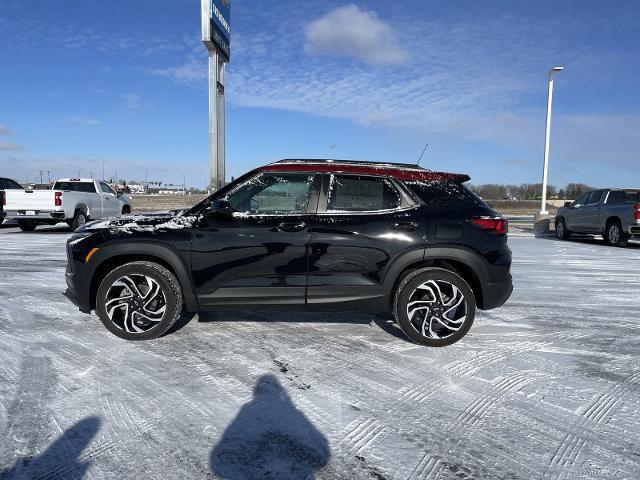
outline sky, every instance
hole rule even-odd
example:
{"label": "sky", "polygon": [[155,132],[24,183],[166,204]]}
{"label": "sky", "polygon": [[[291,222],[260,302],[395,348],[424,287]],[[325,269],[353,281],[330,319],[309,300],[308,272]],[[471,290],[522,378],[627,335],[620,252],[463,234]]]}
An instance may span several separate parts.
{"label": "sky", "polygon": [[[227,177],[238,176],[252,168],[282,158],[342,158],[414,163],[428,142],[422,165],[433,170],[469,173],[474,183],[532,183],[541,182],[547,93],[548,70],[557,64],[565,67],[555,82],[549,178],[552,185],[581,182],[599,187],[640,185],[640,1],[539,1],[533,2],[454,0],[352,1],[292,1],[238,0],[231,4],[231,59],[226,72],[227,118]],[[200,40],[200,0],[1,0],[0,5],[0,176],[33,181],[41,169],[52,178],[90,174],[111,177],[182,184],[204,187],[208,180],[207,52]]]}

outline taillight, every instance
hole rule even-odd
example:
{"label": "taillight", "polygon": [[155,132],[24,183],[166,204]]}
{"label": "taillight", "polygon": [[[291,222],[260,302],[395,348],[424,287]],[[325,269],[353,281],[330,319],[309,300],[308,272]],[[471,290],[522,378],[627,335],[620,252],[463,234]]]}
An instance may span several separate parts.
{"label": "taillight", "polygon": [[506,235],[508,232],[508,220],[501,218],[476,218],[471,220],[471,223],[487,231],[494,233],[498,235]]}
{"label": "taillight", "polygon": [[634,219],[636,220],[640,220],[640,203],[634,205]]}
{"label": "taillight", "polygon": [[62,192],[55,192],[54,195],[54,203],[56,207],[62,206]]}

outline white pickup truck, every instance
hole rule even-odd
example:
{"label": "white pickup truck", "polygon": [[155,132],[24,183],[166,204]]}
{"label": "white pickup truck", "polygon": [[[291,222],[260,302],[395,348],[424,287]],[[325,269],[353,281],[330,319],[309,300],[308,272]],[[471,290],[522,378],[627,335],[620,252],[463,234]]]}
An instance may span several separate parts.
{"label": "white pickup truck", "polygon": [[66,222],[74,229],[83,225],[90,219],[96,219],[109,216],[131,213],[131,206],[128,198],[117,194],[103,181],[88,179],[69,178],[57,180],[53,186],[52,190],[5,190],[4,209],[7,220],[17,220],[21,231],[33,231],[39,223],[52,225],[61,222]]}

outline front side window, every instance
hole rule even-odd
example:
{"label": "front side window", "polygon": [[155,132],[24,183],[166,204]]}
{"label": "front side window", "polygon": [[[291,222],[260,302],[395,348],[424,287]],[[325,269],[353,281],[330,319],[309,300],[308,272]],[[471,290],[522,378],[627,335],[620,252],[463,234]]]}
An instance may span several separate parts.
{"label": "front side window", "polygon": [[594,191],[590,196],[588,204],[596,204],[600,201],[602,197],[603,191]]}
{"label": "front side window", "polygon": [[109,193],[115,195],[115,193],[106,183],[102,182],[100,182],[100,186],[103,193]]}
{"label": "front side window", "polygon": [[307,212],[313,180],[313,175],[301,174],[274,174],[266,173],[253,178],[242,185],[228,195],[227,199],[235,212],[259,215],[280,215],[303,214]]}
{"label": "front side window", "polygon": [[327,212],[353,212],[391,210],[400,207],[402,200],[401,194],[389,180],[377,177],[341,175],[332,176],[327,208]]}
{"label": "front side window", "polygon": [[579,205],[583,205],[587,204],[589,198],[591,194],[591,192],[588,192],[581,195],[575,200],[574,205],[578,206]]}

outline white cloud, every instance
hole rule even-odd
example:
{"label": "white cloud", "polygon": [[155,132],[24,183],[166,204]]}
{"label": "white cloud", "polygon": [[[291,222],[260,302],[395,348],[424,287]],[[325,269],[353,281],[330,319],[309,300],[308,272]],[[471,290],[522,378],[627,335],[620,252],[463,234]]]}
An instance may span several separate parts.
{"label": "white cloud", "polygon": [[14,133],[8,126],[4,124],[0,124],[0,135],[10,136],[14,135]]}
{"label": "white cloud", "polygon": [[15,151],[20,150],[23,148],[21,146],[12,142],[10,142],[0,141],[0,151]]}
{"label": "white cloud", "polygon": [[126,105],[127,110],[133,111],[141,109],[143,105],[143,98],[139,95],[131,93],[123,94],[122,97],[125,102],[125,107]]}
{"label": "white cloud", "polygon": [[[206,85],[208,71],[206,62],[204,60],[199,61],[194,58],[190,58],[183,64],[175,67],[161,68],[155,69],[150,72],[154,75],[165,77],[170,79],[176,83],[191,86],[199,86]],[[204,51],[202,56],[204,56]]]}
{"label": "white cloud", "polygon": [[68,123],[87,126],[97,126],[101,124],[101,121],[97,119],[87,118],[73,116],[65,118],[65,121]]}
{"label": "white cloud", "polygon": [[405,63],[409,57],[409,53],[398,45],[398,36],[391,27],[380,19],[376,13],[360,9],[357,5],[352,4],[337,8],[307,25],[305,31],[306,40],[305,52],[314,55],[329,55],[354,58],[375,65],[393,65]]}

